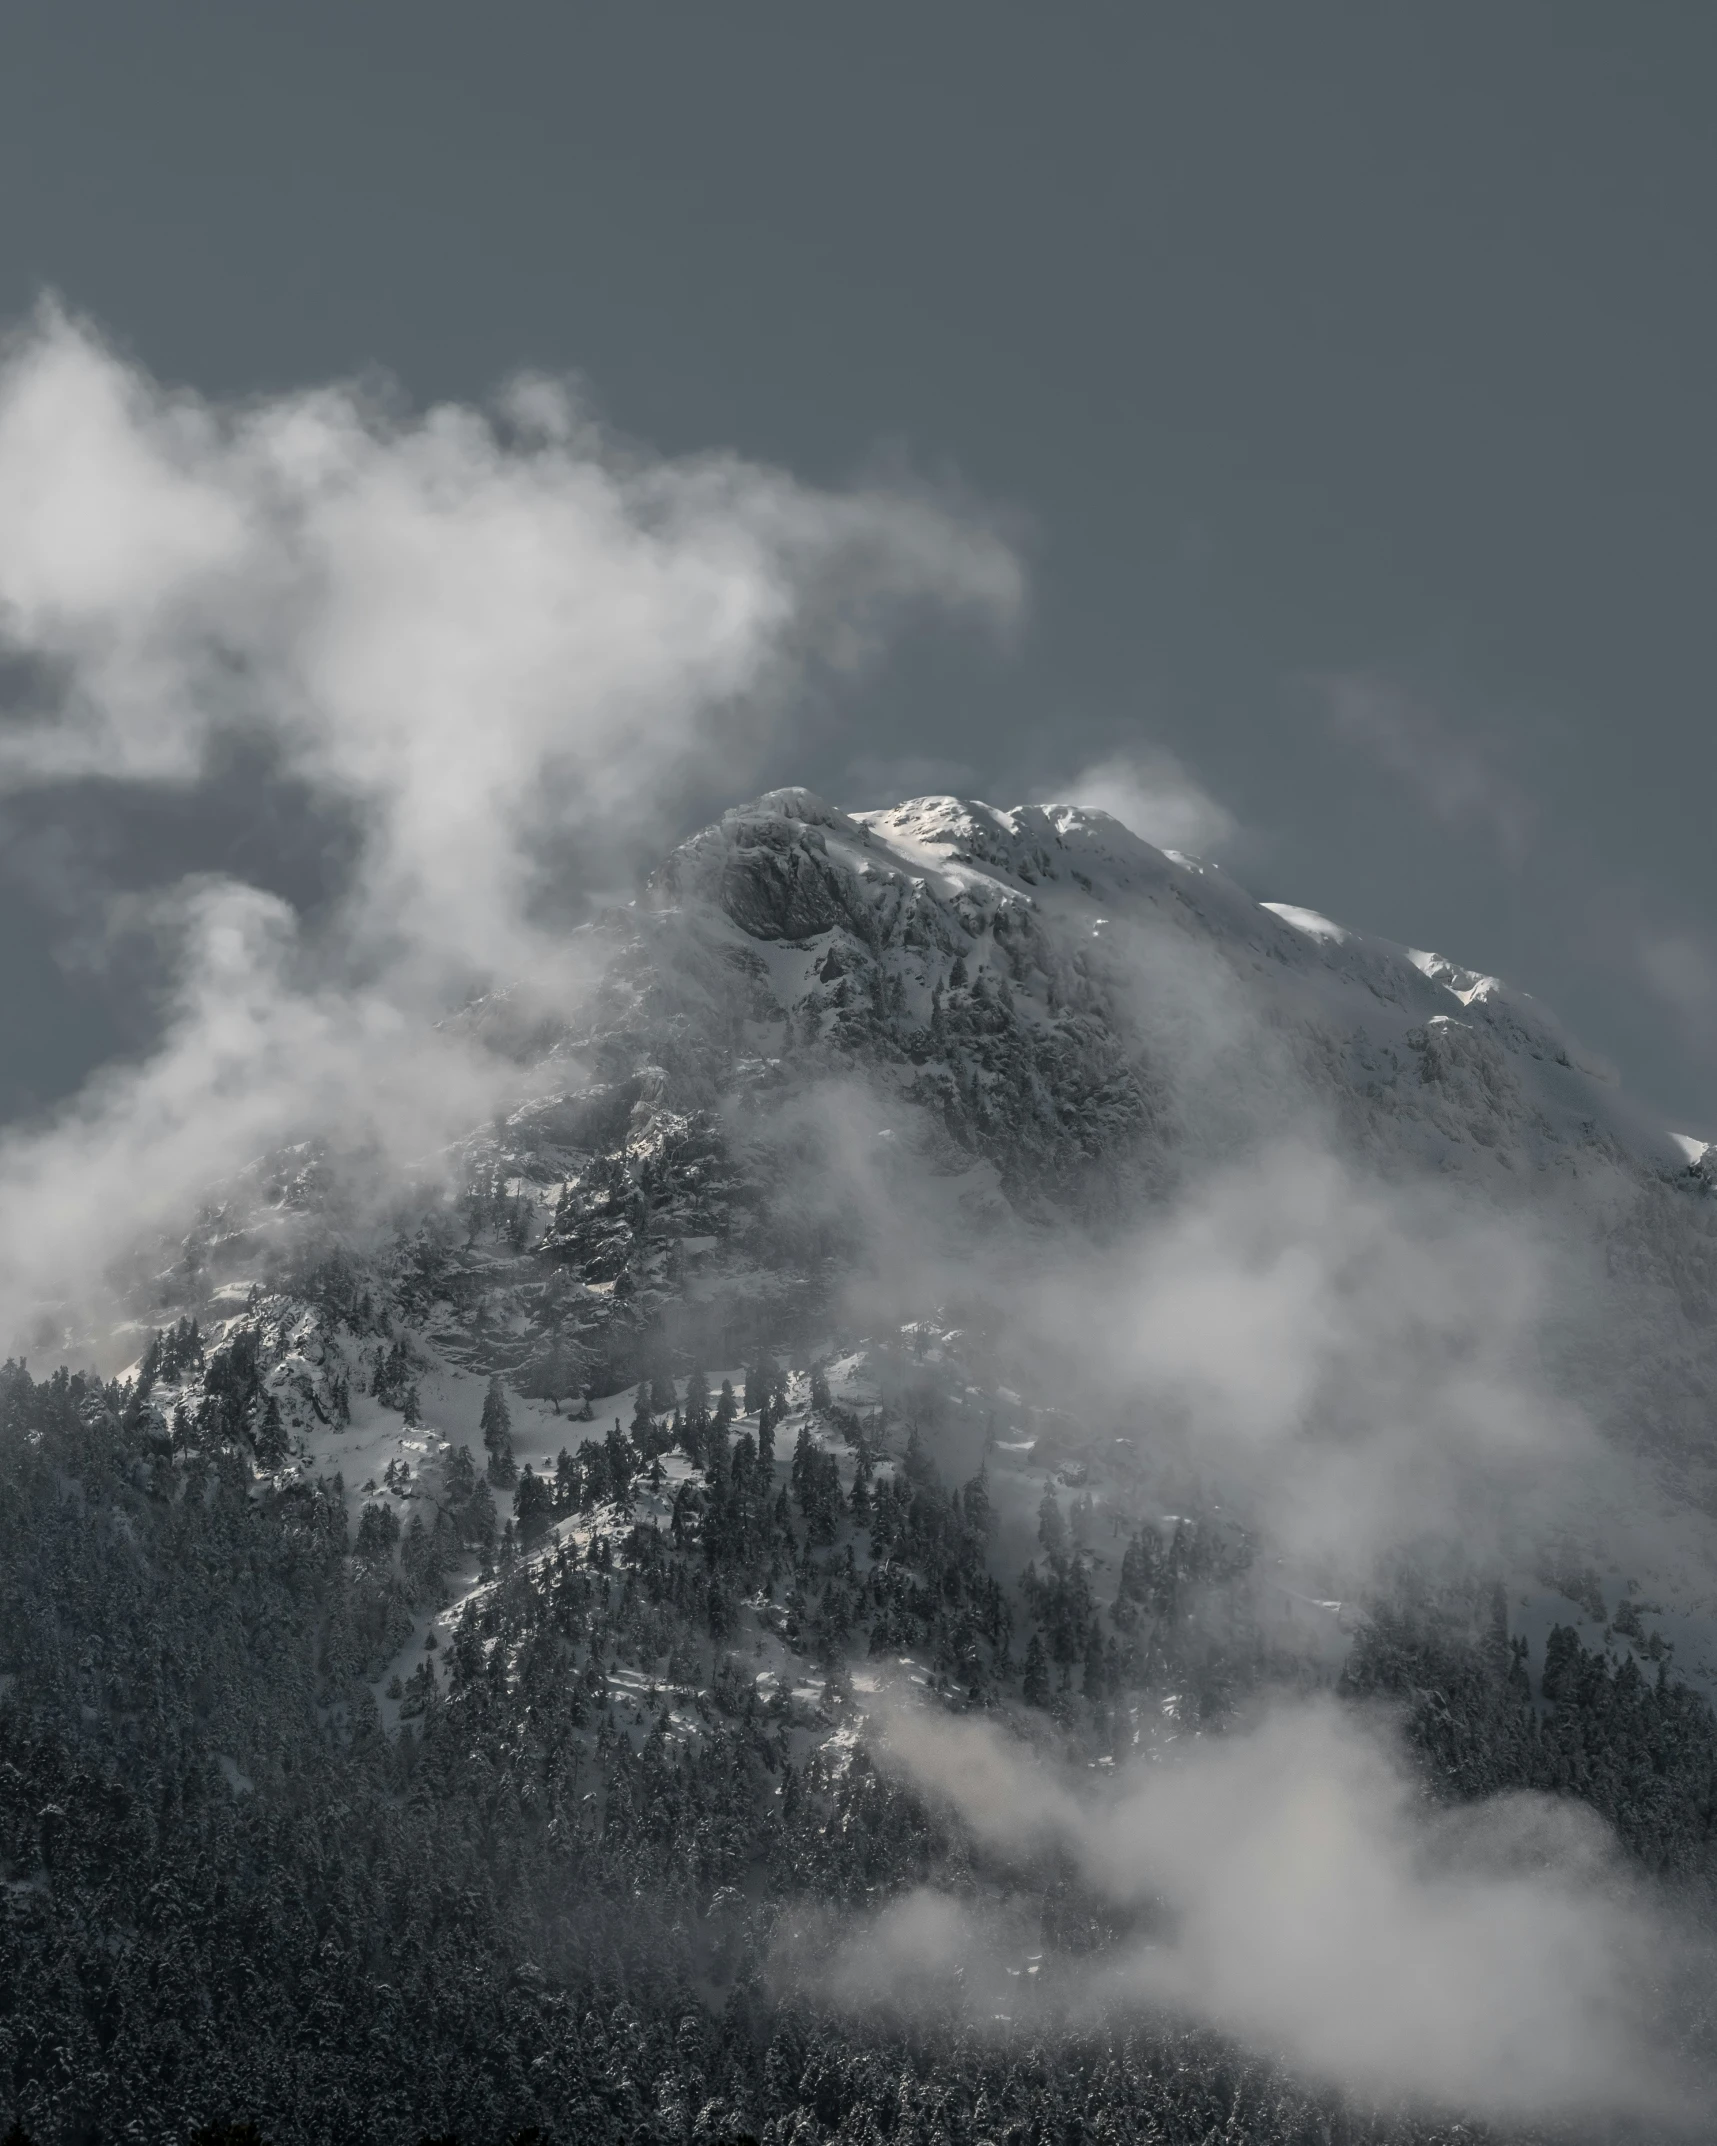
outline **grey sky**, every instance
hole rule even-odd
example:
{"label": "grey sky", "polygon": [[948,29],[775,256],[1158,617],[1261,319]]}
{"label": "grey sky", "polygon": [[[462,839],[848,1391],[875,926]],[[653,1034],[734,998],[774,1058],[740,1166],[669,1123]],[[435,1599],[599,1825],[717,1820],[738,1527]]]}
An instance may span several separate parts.
{"label": "grey sky", "polygon": [[[417,399],[475,395],[522,364],[581,372],[612,421],[670,451],[726,443],[824,482],[897,457],[1019,513],[1034,575],[1031,621],[1010,649],[929,636],[813,725],[780,773],[862,805],[892,790],[965,786],[1007,802],[1129,746],[1172,751],[1241,822],[1230,860],[1250,884],[1534,988],[1680,1122],[1717,1132],[1717,856],[1710,839],[1717,286],[1711,272],[1717,17],[1697,6],[1143,7],[624,5],[48,5],[18,0],[0,33],[0,313],[14,318],[52,284],[158,373],[217,393],[283,387],[378,365]],[[52,1095],[104,1051],[148,1034],[133,975],[89,955],[81,896],[199,863],[236,865],[311,900],[345,840],[251,766],[200,798],[116,811],[96,792],[7,814],[2,851],[0,1109]]]}

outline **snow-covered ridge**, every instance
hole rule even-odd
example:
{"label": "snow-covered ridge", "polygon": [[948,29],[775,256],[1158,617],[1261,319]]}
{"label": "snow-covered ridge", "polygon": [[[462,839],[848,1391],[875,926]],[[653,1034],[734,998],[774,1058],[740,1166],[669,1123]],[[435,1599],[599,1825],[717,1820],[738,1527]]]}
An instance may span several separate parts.
{"label": "snow-covered ridge", "polygon": [[[1118,1031],[1122,1000],[1138,996],[1120,972],[1139,962],[1142,932],[1201,949],[1238,983],[1260,1017],[1310,1030],[1353,1065],[1360,1090],[1397,1089],[1406,1068],[1447,1097],[1464,1082],[1491,1120],[1508,1099],[1521,1136],[1549,1146],[1611,1144],[1652,1171],[1684,1172],[1692,1159],[1622,1095],[1611,1071],[1577,1045],[1548,1009],[1528,995],[1446,958],[1361,933],[1293,904],[1257,901],[1217,868],[1155,849],[1103,811],[1055,803],[1004,808],[950,796],[919,797],[890,807],[847,814],[806,788],[770,791],[683,843],[658,874],[651,897],[660,908],[718,914],[766,955],[772,981],[786,1004],[804,1004],[831,963],[848,974],[875,972],[900,1011],[919,1019],[959,959],[967,977],[1004,977],[1013,1008],[1025,1020],[1093,1012]],[[1475,1144],[1455,1130],[1452,1144],[1498,1153],[1499,1127],[1488,1121]]]}
{"label": "snow-covered ridge", "polygon": [[[1230,1166],[1275,1133],[1309,1136],[1388,1180],[1428,1176],[1472,1187],[1581,1259],[1610,1331],[1628,1333],[1627,1365],[1573,1320],[1557,1344],[1610,1421],[1649,1425],[1660,1450],[1702,1455],[1717,1366],[1710,1306],[1717,1300],[1716,1168],[1644,1111],[1532,996],[1440,955],[1364,934],[1286,904],[1259,901],[1220,869],[1158,851],[1105,813],[1059,803],[1009,808],[943,795],[848,814],[803,788],[760,796],[684,842],[659,870],[627,956],[657,1013],[707,1034],[719,1001],[746,1007],[734,1055],[704,1057],[708,1100],[763,1079],[790,1093],[832,1074],[870,1084],[901,1168],[895,1184],[925,1211],[938,1189],[948,1234],[1011,1224],[1128,1226],[1209,1166]],[[672,1054],[632,1026],[624,1049],[666,1066]]]}
{"label": "snow-covered ridge", "polygon": [[[452,1258],[457,1288],[404,1277],[424,1301],[411,1316],[449,1363],[502,1373],[527,1395],[610,1390],[636,1378],[657,1333],[703,1334],[684,1347],[717,1358],[737,1333],[785,1332],[839,1298],[848,1261],[889,1233],[958,1260],[991,1243],[1037,1244],[1044,1230],[1132,1230],[1211,1167],[1242,1170],[1276,1132],[1326,1142],[1360,1170],[1449,1178],[1542,1219],[1586,1260],[1629,1333],[1628,1389],[1610,1413],[1649,1421],[1664,1447],[1701,1452],[1717,1366],[1709,1308],[1717,1298],[1717,1173],[1706,1150],[1657,1128],[1576,1049],[1547,1010],[1489,976],[1251,895],[1222,870],[1155,849],[1105,813],[1058,803],[1007,808],[941,795],[850,813],[798,787],[740,805],[665,857],[645,896],[587,926],[579,967],[602,978],[570,1021],[529,1017],[508,993],[470,1010],[520,1068],[519,1102],[461,1144],[453,1197],[439,1178],[424,1194],[424,1272]],[[270,1160],[184,1264],[196,1285],[171,1310],[223,1319],[311,1224],[338,1232],[339,1188],[317,1157]]]}

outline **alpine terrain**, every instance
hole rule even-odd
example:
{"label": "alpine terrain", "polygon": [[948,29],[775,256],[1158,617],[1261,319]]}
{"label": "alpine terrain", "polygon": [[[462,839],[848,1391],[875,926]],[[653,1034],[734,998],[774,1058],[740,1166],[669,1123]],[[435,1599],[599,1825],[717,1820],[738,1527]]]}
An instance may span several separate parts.
{"label": "alpine terrain", "polygon": [[365,1152],[314,1139],[184,1195],[195,1225],[137,1265],[123,1331],[76,1335],[0,1375],[0,2118],[38,2141],[347,2141],[1192,2142],[1369,2142],[1702,2134],[1712,2040],[1706,1946],[1717,1876],[1717,1155],[1649,1121],[1540,1005],[1493,979],[1272,902],[1090,810],[926,798],[853,815],[791,788],[725,814],[572,936],[576,993],[522,979],[450,1019],[498,1068],[495,1112],[401,1183]]}

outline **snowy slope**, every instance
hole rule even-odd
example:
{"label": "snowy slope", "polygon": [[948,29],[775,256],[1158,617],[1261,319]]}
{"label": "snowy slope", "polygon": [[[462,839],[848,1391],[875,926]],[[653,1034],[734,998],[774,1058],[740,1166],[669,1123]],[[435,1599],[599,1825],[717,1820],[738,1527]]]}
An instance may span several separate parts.
{"label": "snowy slope", "polygon": [[[482,1381],[497,1370],[553,1439],[556,1404],[583,1391],[609,1397],[647,1372],[838,1344],[857,1267],[912,1273],[911,1254],[934,1245],[943,1263],[1132,1227],[1196,1174],[1279,1133],[1317,1141],[1386,1179],[1428,1175],[1535,1218],[1577,1253],[1601,1290],[1603,1321],[1574,1316],[1557,1346],[1593,1413],[1640,1449],[1682,1503],[1710,1508],[1716,1212],[1706,1151],[1651,1124],[1534,1000],[1442,957],[1376,940],[1291,905],[1257,902],[1217,868],[1151,848],[1106,814],[1059,804],[1004,809],[944,796],[848,815],[803,789],[784,789],[728,813],[666,857],[643,897],[585,928],[585,966],[601,978],[569,1022],[500,992],[460,1017],[504,1043],[519,1065],[519,1106],[465,1142],[452,1195],[437,1180],[379,1236],[350,1228],[334,1168],[308,1152],[274,1159],[205,1226],[182,1303],[212,1327],[263,1317],[288,1426],[327,1464],[331,1376],[362,1395],[392,1333],[411,1336],[433,1429],[460,1442]],[[379,1479],[356,1412],[348,1487]]]}
{"label": "snowy slope", "polygon": [[[1458,1168],[1511,1145],[1508,1163],[1596,1149],[1673,1178],[1690,1167],[1684,1148],[1633,1110],[1605,1070],[1579,1052],[1550,1013],[1528,997],[1440,957],[1373,940],[1289,905],[1257,903],[1217,869],[1155,850],[1107,815],[1068,805],[999,809],[953,798],[928,798],[849,817],[802,790],[784,790],[731,814],[678,850],[655,880],[655,901],[699,922],[718,916],[757,953],[774,1011],[815,1014],[825,1035],[867,1004],[879,1010],[874,1031],[932,1074],[959,1075],[961,1054],[931,1029],[935,1000],[969,1009],[968,991],[1002,1006],[1032,1048],[1073,1077],[1127,1069],[1139,1091],[1131,1107],[1146,1116],[1150,1051],[1172,1054],[1173,1036],[1157,1032],[1151,993],[1160,983],[1168,1013],[1220,1023],[1245,999],[1254,1025],[1288,1026],[1324,1053],[1332,1097],[1344,1086],[1422,1124],[1434,1156]],[[1186,1006],[1185,974],[1164,973],[1175,954],[1205,964],[1204,1008]],[[1125,1103],[1102,1130],[1110,1143],[1127,1128]],[[1077,1114],[1071,1093],[1048,1098]]]}
{"label": "snowy slope", "polygon": [[[1653,1126],[1534,1000],[1441,957],[1374,940],[1290,905],[1258,903],[1220,870],[1151,848],[1106,814],[1058,804],[1011,809],[940,796],[849,816],[804,789],[781,789],[728,813],[667,856],[644,897],[584,929],[582,960],[601,979],[570,1022],[501,991],[461,1015],[518,1061],[520,1102],[503,1123],[472,1130],[454,1197],[427,1180],[418,1231],[402,1231],[382,1291],[405,1289],[413,1321],[459,1359],[545,1391],[575,1362],[581,1384],[607,1391],[633,1376],[647,1335],[677,1323],[689,1346],[729,1359],[737,1341],[814,1322],[863,1242],[891,1229],[959,1251],[1025,1231],[1128,1228],[1190,1176],[1279,1132],[1315,1139],[1386,1177],[1427,1173],[1531,1212],[1585,1247],[1634,1335],[1641,1434],[1693,1464],[1705,1443],[1717,1219],[1706,1152]],[[336,1166],[300,1150],[268,1162],[215,1209],[154,1307],[229,1314],[330,1241],[366,1258]]]}
{"label": "snowy slope", "polygon": [[[570,1009],[521,984],[459,1013],[512,1083],[497,1109],[408,1184],[314,1143],[266,1157],[214,1194],[155,1276],[127,1383],[8,1376],[33,1517],[59,1582],[31,1642],[74,1719],[176,1780],[206,1742],[222,1819],[256,1817],[268,1894],[379,1993],[371,2041],[400,2047],[408,1960],[466,1953],[474,1902],[526,1900],[512,1984],[548,1990],[553,2049],[582,2048],[594,2015],[563,1999],[551,1921],[615,1973],[610,1928],[642,1927],[672,2029],[657,2130],[717,2137],[729,2127],[673,2082],[703,2015],[753,2021],[785,1991],[806,2019],[797,1948],[810,1911],[992,1894],[1000,1850],[890,1777],[901,1696],[1015,1728],[1072,1783],[1133,1779],[1276,1703],[1342,1692],[1404,1724],[1427,1805],[1515,1788],[1589,1796],[1652,1871],[1709,1873],[1715,1731],[1676,1678],[1717,1697],[1713,1155],[1654,1126],[1534,1001],[1445,958],[1372,939],[1142,842],[1100,812],[932,797],[856,814],[786,789],[730,812],[667,855],[643,895],[585,926],[568,967],[590,980]],[[1001,1883],[992,2024],[1061,2017],[1062,1963],[1134,1920],[1138,1894],[1082,1906],[1059,1855]],[[112,1805],[39,1788],[32,1772],[0,1875],[34,1916],[66,1888],[61,1829],[88,1806],[102,1914],[113,1916]],[[350,1842],[359,1782],[386,1816],[342,1869],[336,1930],[385,1878],[396,1951],[342,1952],[301,1909],[302,1844]],[[1214,1861],[1256,1871],[1250,1820],[1215,1798]],[[132,1957],[173,1889],[152,1883],[111,1950]],[[211,1835],[188,1794],[161,1804],[198,1855]],[[1549,1833],[1506,1835],[1510,1884]],[[1175,2023],[1167,2061],[1181,2077],[1198,2042]],[[1326,1775],[1309,1807],[1340,1810],[1340,1777]],[[623,2104],[585,2099],[594,2136]]]}

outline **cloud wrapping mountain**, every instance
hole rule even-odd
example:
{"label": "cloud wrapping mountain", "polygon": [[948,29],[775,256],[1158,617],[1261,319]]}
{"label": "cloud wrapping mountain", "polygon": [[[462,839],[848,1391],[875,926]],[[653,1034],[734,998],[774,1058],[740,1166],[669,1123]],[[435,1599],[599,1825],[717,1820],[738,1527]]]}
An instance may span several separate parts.
{"label": "cloud wrapping mountain", "polygon": [[15,1331],[21,1303],[59,1298],[112,1248],[272,1141],[315,1134],[376,1140],[397,1157],[434,1147],[469,1120],[486,1076],[468,1044],[428,1039],[402,1052],[399,1022],[426,1025],[474,986],[506,972],[570,1001],[582,983],[543,912],[567,879],[630,872],[641,843],[656,849],[692,783],[745,766],[778,733],[794,685],[865,662],[904,612],[923,607],[1004,624],[1022,602],[1021,569],[1005,542],[966,512],[900,489],[823,493],[727,454],[669,462],[611,439],[559,382],[517,381],[488,412],[449,404],[416,415],[387,393],[342,385],[225,405],[160,385],[51,303],[13,340],[0,373],[0,645],[24,688],[0,731],[0,790],[46,795],[71,782],[137,789],[195,785],[235,736],[359,829],[357,858],[335,916],[310,938],[282,901],[230,879],[179,888],[151,918],[179,979],[160,1046],[135,1067],[108,1069],[44,1134],[11,1134],[0,1151],[0,1317]]}
{"label": "cloud wrapping mountain", "polygon": [[[519,381],[490,408],[406,412],[384,394],[344,386],[226,406],[162,387],[51,306],[15,340],[0,372],[0,631],[14,703],[0,728],[0,790],[52,810],[71,787],[194,790],[237,738],[355,835],[347,870],[321,916],[233,876],[188,875],[127,910],[173,976],[155,1046],[0,1143],[0,1327],[39,1353],[135,1310],[136,1260],[167,1265],[199,1202],[229,1199],[246,1258],[264,1159],[290,1141],[338,1151],[322,1227],[395,1208],[422,1230],[441,1294],[411,1301],[379,1263],[340,1311],[296,1299],[270,1266],[210,1278],[190,1260],[154,1285],[212,1319],[272,1287],[269,1433],[269,1461],[387,1392],[378,1330],[429,1372],[499,1363],[557,1410],[595,1363],[633,1381],[710,1336],[919,1331],[929,1311],[972,1332],[917,1383],[927,1417],[1038,1411],[1034,1468],[1076,1418],[1131,1526],[1175,1482],[1268,1565],[1255,1604],[1316,1568],[1362,1590],[1403,1544],[1505,1562],[1564,1526],[1653,1522],[1635,1433],[1691,1472],[1709,1357],[1705,1164],[1641,1122],[1542,1009],[1491,979],[1248,894],[1183,851],[1227,840],[1234,824],[1174,762],[1144,759],[1088,770],[1077,802],[1007,809],[940,795],[849,816],[806,790],[773,790],[669,850],[642,895],[570,930],[572,899],[666,850],[685,798],[790,740],[799,691],[866,661],[915,608],[1004,626],[1024,600],[1019,561],[980,516],[907,489],[822,493],[728,455],[666,461],[612,439],[562,384]],[[883,1708],[881,1756],[1003,1859],[1057,1854],[1133,1932],[1091,1964],[1056,1963],[1074,2017],[1179,2011],[1354,2091],[1453,2102],[1509,2119],[1601,2110],[1668,2123],[1685,2105],[1658,2016],[1681,1944],[1574,1802],[1519,1797],[1433,1812],[1377,1725],[1325,1703],[1264,1706],[1220,1735],[1143,1737],[1101,1794],[984,1725]],[[823,1985],[845,2004],[958,1973],[976,2011],[1006,2009],[1007,1905],[929,1888],[840,1929]],[[481,1190],[462,1249],[448,1223],[447,1181],[468,1163]],[[1451,813],[1498,811],[1464,762],[1438,795]],[[1394,765],[1423,741],[1361,710]]]}

